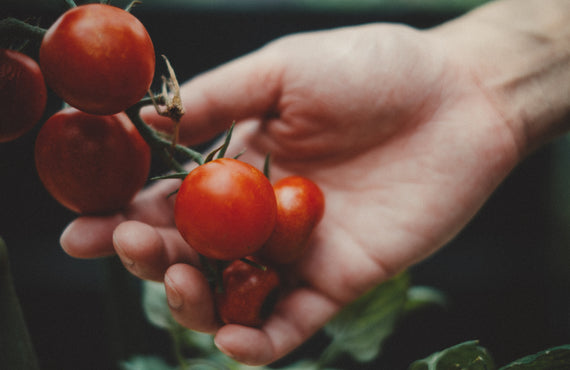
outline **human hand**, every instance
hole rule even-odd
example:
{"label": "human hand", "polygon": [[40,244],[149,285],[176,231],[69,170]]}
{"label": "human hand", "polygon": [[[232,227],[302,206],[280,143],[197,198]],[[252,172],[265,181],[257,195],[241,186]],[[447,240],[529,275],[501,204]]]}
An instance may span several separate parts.
{"label": "human hand", "polygon": [[[325,217],[313,233],[307,253],[291,267],[288,278],[299,286],[278,302],[272,315],[260,329],[231,325],[222,326],[216,319],[212,295],[200,270],[198,258],[173,226],[172,198],[166,197],[180,182],[167,180],[140,193],[124,212],[106,217],[79,217],[62,233],[61,244],[70,255],[89,259],[117,252],[128,270],[143,279],[164,281],[173,316],[185,327],[215,334],[215,342],[223,352],[247,364],[265,364],[279,359],[311,336],[345,305],[369,289],[436,251],[463,227],[520,158],[521,152],[511,128],[468,67],[457,62],[440,37],[398,25],[369,25],[329,31],[295,35],[279,39],[260,50],[189,81],[181,91],[187,113],[181,127],[181,141],[190,144],[201,142],[224,130],[234,120],[238,121],[229,153],[248,149],[241,159],[260,168],[266,154],[271,152],[273,181],[291,173],[309,177],[321,187],[326,199]],[[156,127],[167,131],[172,123],[147,111],[144,118]]]}

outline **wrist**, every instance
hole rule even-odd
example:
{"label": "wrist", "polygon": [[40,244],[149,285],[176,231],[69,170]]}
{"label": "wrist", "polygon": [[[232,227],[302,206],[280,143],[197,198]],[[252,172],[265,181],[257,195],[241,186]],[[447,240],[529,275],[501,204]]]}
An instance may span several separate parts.
{"label": "wrist", "polygon": [[452,57],[473,75],[504,117],[523,152],[529,152],[544,143],[570,130],[570,21],[570,2],[563,0],[505,0],[495,2],[477,9],[454,21],[442,25],[429,31],[439,36]]}

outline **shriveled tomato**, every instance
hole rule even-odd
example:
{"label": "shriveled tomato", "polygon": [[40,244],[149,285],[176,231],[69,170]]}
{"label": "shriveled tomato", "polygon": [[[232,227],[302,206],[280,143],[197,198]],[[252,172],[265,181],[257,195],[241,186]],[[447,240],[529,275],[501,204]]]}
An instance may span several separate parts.
{"label": "shriveled tomato", "polygon": [[265,270],[247,263],[241,260],[236,260],[223,270],[223,287],[216,295],[216,304],[219,317],[225,324],[237,324],[254,327],[260,326],[270,313],[276,297],[280,283],[280,279],[278,274],[275,269],[253,258],[249,258],[256,263],[264,265]]}
{"label": "shriveled tomato", "polygon": [[276,217],[276,203],[274,191],[270,183],[261,171],[250,165],[238,160],[227,158],[220,158],[195,168],[184,180],[177,194],[174,211],[176,226],[185,240],[199,253],[207,257],[223,260],[238,259],[254,253],[262,246],[272,232]]}
{"label": "shriveled tomato", "polygon": [[154,48],[149,34],[141,22],[127,11],[113,6],[102,4],[88,4],[73,8],[66,12],[47,30],[40,47],[40,65],[48,85],[65,101],[72,106],[89,113],[107,115],[114,114],[124,110],[144,97],[153,79],[155,64]]}
{"label": "shriveled tomato", "polygon": [[149,172],[151,155],[149,148],[125,113],[109,116],[91,115],[72,108],[68,108],[57,113],[48,119],[42,127],[37,137],[35,147],[35,160],[38,174],[44,186],[59,203],[73,211],[84,214],[97,214],[115,211],[127,205],[137,191],[144,186]]}
{"label": "shriveled tomato", "polygon": [[325,204],[324,196],[320,188],[313,182],[305,177],[297,176],[290,176],[282,179],[274,184],[277,203],[277,219],[274,231],[260,252],[263,257],[275,263],[288,263],[292,262],[301,256],[305,249],[309,238],[313,230],[323,217]]}
{"label": "shriveled tomato", "polygon": [[5,49],[0,49],[0,143],[14,140],[26,133],[39,121],[45,109],[47,97],[46,88],[41,70],[36,62],[28,56],[16,51]]}

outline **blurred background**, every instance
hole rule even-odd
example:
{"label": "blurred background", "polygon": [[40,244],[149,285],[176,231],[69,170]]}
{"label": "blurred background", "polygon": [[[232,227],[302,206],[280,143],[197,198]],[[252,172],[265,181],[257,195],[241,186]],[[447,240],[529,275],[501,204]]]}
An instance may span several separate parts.
{"label": "blurred background", "polygon": [[[493,354],[498,364],[504,364],[522,356],[550,347],[570,342],[570,177],[570,140],[563,138],[531,155],[515,170],[463,232],[440,252],[411,269],[414,284],[436,287],[449,296],[449,307],[425,310],[403,320],[387,343],[383,354],[375,363],[357,368],[405,369],[409,363],[441,349],[467,340],[476,339]],[[43,369],[113,369],[119,359],[142,353],[170,356],[169,339],[164,333],[149,326],[142,315],[138,293],[139,282],[125,273],[114,258],[88,261],[72,259],[61,250],[58,241],[61,231],[76,216],[53,201],[40,184],[34,169],[33,148],[37,129],[14,142],[0,145],[0,234],[7,242],[16,287],[35,347]],[[431,27],[461,14],[486,1],[482,0],[145,0],[132,11],[148,29],[158,53],[168,56],[181,81],[256,49],[284,34],[372,22],[398,22],[421,28]],[[16,16],[47,28],[65,8],[64,1],[0,0],[0,16]],[[319,350],[318,336],[291,355],[289,359]],[[60,108],[60,101],[51,95],[44,120]],[[127,5],[128,1],[112,1],[117,6]],[[157,75],[165,73],[159,60]],[[161,172],[160,165],[155,163],[152,171]],[[34,56],[31,44],[27,51]]]}

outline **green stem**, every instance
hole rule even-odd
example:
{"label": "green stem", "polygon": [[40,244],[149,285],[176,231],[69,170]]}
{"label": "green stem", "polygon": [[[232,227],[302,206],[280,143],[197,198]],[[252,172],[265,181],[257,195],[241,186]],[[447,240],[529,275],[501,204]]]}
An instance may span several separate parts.
{"label": "green stem", "polygon": [[188,364],[186,359],[183,353],[182,346],[183,348],[182,330],[178,327],[172,328],[174,329],[169,330],[173,344],[174,355],[176,358],[179,365],[180,369],[184,369],[188,368]]}
{"label": "green stem", "polygon": [[41,42],[47,30],[43,28],[29,24],[16,18],[9,17],[4,19],[0,20],[0,39],[3,39],[12,41],[16,39],[21,40],[21,39],[30,40]]}
{"label": "green stem", "polygon": [[[126,6],[124,10],[130,13],[133,8],[135,6],[142,3],[142,1],[134,0],[133,0]],[[109,3],[110,1],[111,0],[106,1]]]}
{"label": "green stem", "polygon": [[[157,153],[166,163],[170,168],[177,172],[184,172],[184,168],[173,156],[172,151],[179,154],[183,155],[184,157],[193,161],[200,165],[204,163],[203,156],[198,152],[184,146],[177,144],[173,145],[172,142],[161,137],[159,133],[144,122],[140,115],[140,111],[144,106],[153,105],[153,100],[149,98],[145,98],[126,110],[127,114],[145,141],[146,141],[153,151]],[[161,99],[159,96],[159,102]]]}
{"label": "green stem", "polygon": [[70,9],[73,8],[77,7],[76,2],[75,4],[74,0],[64,0],[67,5]]}
{"label": "green stem", "polygon": [[317,361],[316,365],[316,369],[319,370],[324,369],[331,365],[338,357],[342,351],[342,345],[339,345],[339,343],[333,339],[333,340],[325,349],[321,354]]}
{"label": "green stem", "polygon": [[263,271],[267,271],[267,266],[264,265],[250,259],[244,257],[244,258],[239,259],[243,262],[255,268],[257,268]]}
{"label": "green stem", "polygon": [[35,370],[39,369],[38,361],[31,341],[20,305],[13,285],[12,278],[9,266],[7,249],[4,242],[0,237],[0,328],[2,328],[0,335],[0,368],[5,369],[26,369]]}

